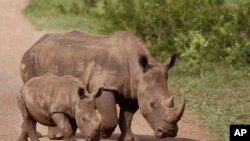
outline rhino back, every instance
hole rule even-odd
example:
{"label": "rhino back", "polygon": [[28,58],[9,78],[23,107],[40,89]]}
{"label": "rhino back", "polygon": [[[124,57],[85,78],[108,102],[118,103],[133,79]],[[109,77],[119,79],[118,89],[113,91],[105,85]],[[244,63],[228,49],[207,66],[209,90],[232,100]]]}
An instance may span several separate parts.
{"label": "rhino back", "polygon": [[126,48],[119,47],[118,38],[111,36],[101,36],[87,35],[76,32],[62,34],[56,34],[50,35],[44,40],[36,45],[33,49],[35,52],[34,59],[35,63],[34,71],[37,76],[44,74],[48,72],[61,76],[67,74],[71,74],[76,77],[81,78],[88,90],[91,92],[101,87],[103,87],[107,89],[118,90],[123,87],[124,83],[128,79],[129,71],[127,59]]}
{"label": "rhino back", "polygon": [[[42,75],[48,72],[61,76],[66,74],[70,74],[81,79],[86,87],[87,90],[91,92],[101,87],[108,89],[117,91],[126,97],[131,98],[136,98],[137,87],[135,84],[140,76],[141,70],[138,64],[138,59],[139,55],[145,55],[152,59],[145,46],[137,37],[130,33],[126,32],[118,32],[108,35],[94,35],[77,31],[74,31],[63,34],[47,34],[28,50],[24,56],[22,63],[24,66],[21,70],[23,80]],[[26,70],[25,66],[31,68]]]}

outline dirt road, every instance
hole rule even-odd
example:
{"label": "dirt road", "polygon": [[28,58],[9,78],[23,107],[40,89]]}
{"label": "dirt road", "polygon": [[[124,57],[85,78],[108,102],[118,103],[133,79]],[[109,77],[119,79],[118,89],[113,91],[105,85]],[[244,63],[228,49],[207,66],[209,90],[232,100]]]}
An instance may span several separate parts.
{"label": "dirt road", "polygon": [[[0,141],[12,141],[16,140],[20,132],[20,124],[22,119],[16,103],[16,96],[22,84],[20,77],[19,70],[19,66],[20,60],[23,54],[38,38],[42,36],[46,32],[37,31],[26,18],[22,15],[21,11],[25,6],[29,2],[26,0],[1,0],[0,3],[0,71]],[[187,106],[184,116],[179,125],[180,129],[179,133],[177,137],[172,139],[169,138],[161,140],[180,141],[213,140],[209,134],[195,115]],[[132,124],[132,128],[135,134],[137,134],[142,140],[147,141],[159,140],[154,138],[153,133],[144,119],[138,111],[135,116]],[[38,130],[45,136],[40,140],[45,141],[49,140],[45,135],[47,135],[47,129],[39,124]],[[109,140],[117,140],[120,133],[117,127],[115,132]]]}

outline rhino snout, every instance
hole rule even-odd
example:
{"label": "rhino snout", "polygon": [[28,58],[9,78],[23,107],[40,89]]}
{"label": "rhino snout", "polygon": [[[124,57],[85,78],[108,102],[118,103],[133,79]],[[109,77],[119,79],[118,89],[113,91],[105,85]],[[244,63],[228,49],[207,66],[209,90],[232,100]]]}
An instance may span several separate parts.
{"label": "rhino snout", "polygon": [[99,141],[100,140],[100,136],[97,135],[93,137],[89,136],[86,136],[85,139],[87,141]]}
{"label": "rhino snout", "polygon": [[168,129],[164,129],[161,127],[157,127],[155,130],[155,136],[158,138],[172,137],[176,137],[177,136],[178,128],[179,127],[175,126],[173,127]]}

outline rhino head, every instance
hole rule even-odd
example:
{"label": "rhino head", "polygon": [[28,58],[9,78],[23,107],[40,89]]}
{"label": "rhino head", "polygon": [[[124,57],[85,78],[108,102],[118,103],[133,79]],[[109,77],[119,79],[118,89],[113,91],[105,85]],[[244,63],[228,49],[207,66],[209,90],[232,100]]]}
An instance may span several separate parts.
{"label": "rhino head", "polygon": [[160,138],[169,137],[176,137],[178,130],[177,123],[181,118],[184,112],[185,106],[185,99],[184,97],[180,108],[174,107],[174,101],[173,97],[169,94],[167,86],[168,70],[175,64],[176,55],[174,55],[167,60],[164,64],[160,64],[155,61],[152,57],[148,57],[143,55],[139,57],[139,65],[141,70],[137,84],[137,97],[140,111],[146,120],[154,131],[156,137]]}
{"label": "rhino head", "polygon": [[76,103],[75,114],[76,122],[78,127],[83,135],[87,141],[94,140],[98,140],[101,126],[101,119],[100,115],[96,109],[95,108],[95,103],[94,101],[98,91],[96,91],[90,94],[82,87],[79,87],[78,92],[79,100],[77,104]]}

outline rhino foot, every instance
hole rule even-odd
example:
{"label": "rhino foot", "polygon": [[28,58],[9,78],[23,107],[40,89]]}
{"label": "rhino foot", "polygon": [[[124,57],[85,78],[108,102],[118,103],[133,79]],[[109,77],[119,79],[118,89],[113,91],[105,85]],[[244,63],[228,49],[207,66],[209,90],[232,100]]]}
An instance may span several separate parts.
{"label": "rhino foot", "polygon": [[101,139],[105,139],[110,137],[112,134],[113,133],[109,134],[105,133],[101,133]]}
{"label": "rhino foot", "polygon": [[20,137],[16,140],[19,141],[27,141],[29,140],[25,137],[26,138]]}
{"label": "rhino foot", "polygon": [[41,133],[37,131],[36,133],[38,138],[42,138],[42,134]]}
{"label": "rhino foot", "polygon": [[135,136],[136,135],[131,135],[123,136],[121,135],[119,139],[119,141],[140,141],[139,137]]}
{"label": "rhino foot", "polygon": [[55,134],[51,135],[48,135],[48,138],[52,140],[60,140],[64,139],[64,138],[62,134]]}
{"label": "rhino foot", "polygon": [[68,139],[64,139],[64,141],[78,141],[74,138],[66,138]]}
{"label": "rhino foot", "polygon": [[49,127],[48,130],[48,138],[54,140],[63,139],[63,132],[62,132],[56,127]]}

